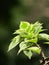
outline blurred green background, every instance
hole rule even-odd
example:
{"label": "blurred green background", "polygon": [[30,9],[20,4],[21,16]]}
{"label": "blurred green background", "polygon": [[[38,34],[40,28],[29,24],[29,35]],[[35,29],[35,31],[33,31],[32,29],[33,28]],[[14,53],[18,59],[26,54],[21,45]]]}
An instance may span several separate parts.
{"label": "blurred green background", "polygon": [[[18,28],[20,21],[25,21],[32,22],[32,23],[38,20],[43,23],[44,28],[48,29],[47,31],[46,29],[46,33],[49,33],[49,4],[49,0],[0,0],[0,65],[39,65],[39,62],[40,56],[36,56],[35,58],[35,56],[31,58],[33,59],[29,60],[25,55],[21,54],[18,56],[17,57],[17,52],[18,48],[17,47],[12,50],[8,53],[7,52],[8,47],[11,41],[11,39],[16,35],[13,35],[13,33],[17,28],[18,30]],[[43,46],[45,50],[45,55],[48,56],[49,56],[49,46],[45,45],[47,46]]]}

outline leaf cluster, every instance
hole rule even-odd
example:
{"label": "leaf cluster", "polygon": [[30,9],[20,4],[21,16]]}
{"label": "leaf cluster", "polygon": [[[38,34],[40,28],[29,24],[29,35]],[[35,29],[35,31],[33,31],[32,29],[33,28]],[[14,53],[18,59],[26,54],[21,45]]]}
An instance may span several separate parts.
{"label": "leaf cluster", "polygon": [[12,41],[9,46],[8,51],[9,51],[15,47],[15,46],[19,45],[19,49],[18,54],[23,51],[24,55],[25,54],[30,60],[34,52],[35,53],[40,54],[41,52],[41,47],[40,49],[37,45],[40,38],[42,40],[46,40],[48,41],[43,43],[48,44],[49,44],[49,35],[41,32],[44,31],[43,26],[42,28],[42,23],[39,23],[38,21],[34,23],[33,24],[28,22],[22,21],[20,23],[19,29],[14,32],[14,34],[19,34],[13,38]]}

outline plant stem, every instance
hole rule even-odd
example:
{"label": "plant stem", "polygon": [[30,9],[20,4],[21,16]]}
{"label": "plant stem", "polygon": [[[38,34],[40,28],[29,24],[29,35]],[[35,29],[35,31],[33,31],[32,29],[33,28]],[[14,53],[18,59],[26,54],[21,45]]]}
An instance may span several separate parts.
{"label": "plant stem", "polygon": [[[45,60],[47,59],[43,51],[42,50],[41,52],[42,58],[42,62],[40,62],[41,64],[44,63],[44,65],[48,65],[49,61]],[[37,44],[37,45],[41,50],[43,49],[38,45],[40,44]]]}

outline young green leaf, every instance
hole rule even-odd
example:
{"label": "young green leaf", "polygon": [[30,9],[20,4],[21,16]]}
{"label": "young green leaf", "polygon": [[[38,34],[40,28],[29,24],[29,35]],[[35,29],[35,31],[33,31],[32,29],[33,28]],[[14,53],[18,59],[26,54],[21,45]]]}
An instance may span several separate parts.
{"label": "young green leaf", "polygon": [[20,34],[22,32],[19,30],[20,29],[16,30],[13,34]]}
{"label": "young green leaf", "polygon": [[21,21],[20,25],[20,29],[28,29],[30,25],[30,23],[29,22]]}
{"label": "young green leaf", "polygon": [[30,42],[35,43],[37,43],[38,39],[39,38],[35,38],[33,39],[25,40],[25,42],[30,43]]}
{"label": "young green leaf", "polygon": [[44,42],[44,44],[49,44],[49,42]]}
{"label": "young green leaf", "polygon": [[49,35],[44,33],[40,33],[42,34],[39,34],[39,39],[48,40],[49,42]]}
{"label": "young green leaf", "polygon": [[8,51],[9,51],[19,44],[20,40],[20,36],[19,35],[15,37],[12,39],[12,41],[9,46]]}
{"label": "young green leaf", "polygon": [[34,31],[36,34],[40,34],[38,33],[40,32],[44,29],[41,28],[43,28],[41,23],[37,22],[34,24]]}
{"label": "young green leaf", "polygon": [[34,37],[34,33],[32,32],[29,33],[28,31],[27,38],[33,38]]}
{"label": "young green leaf", "polygon": [[37,47],[30,47],[26,49],[39,54],[41,53],[41,49]]}
{"label": "young green leaf", "polygon": [[33,54],[31,51],[23,51],[24,55],[25,54],[30,60]]}
{"label": "young green leaf", "polygon": [[26,30],[22,29],[20,29],[16,30],[13,34],[23,34],[27,33]]}
{"label": "young green leaf", "polygon": [[20,50],[19,48],[18,54],[22,51],[27,48],[27,46],[24,41],[19,44]]}

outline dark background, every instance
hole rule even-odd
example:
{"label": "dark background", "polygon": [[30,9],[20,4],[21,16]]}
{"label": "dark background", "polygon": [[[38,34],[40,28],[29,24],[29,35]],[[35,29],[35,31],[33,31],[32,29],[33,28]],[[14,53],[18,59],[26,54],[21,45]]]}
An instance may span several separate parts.
{"label": "dark background", "polygon": [[[18,28],[20,21],[25,21],[32,22],[32,23],[38,20],[43,23],[43,27],[47,29],[48,29],[48,30],[44,31],[47,33],[49,33],[49,6],[49,0],[0,0],[0,65],[39,65],[39,59],[42,57],[38,56],[33,56],[31,60],[28,59],[25,55],[21,54],[18,56],[17,57],[17,52],[18,48],[15,48],[8,53],[7,52],[8,47],[11,41],[11,39],[16,35],[13,35],[13,33],[17,28],[18,30]],[[43,45],[43,48],[46,56],[48,57],[49,55],[49,46],[47,45]]]}

